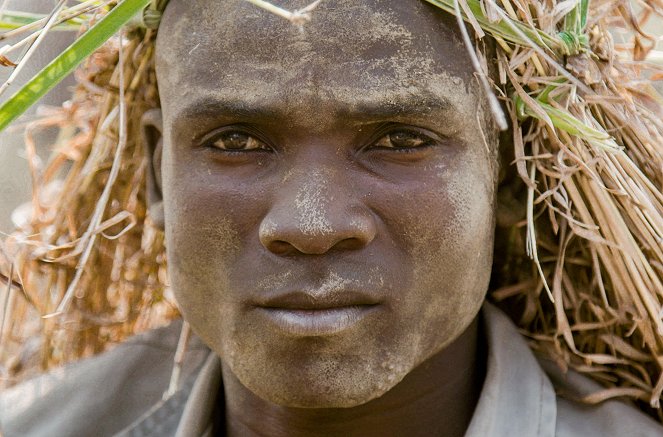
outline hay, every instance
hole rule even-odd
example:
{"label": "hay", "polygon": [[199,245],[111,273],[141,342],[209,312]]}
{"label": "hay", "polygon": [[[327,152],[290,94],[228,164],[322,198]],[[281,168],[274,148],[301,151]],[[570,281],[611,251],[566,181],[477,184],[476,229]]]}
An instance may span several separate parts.
{"label": "hay", "polygon": [[[32,206],[26,213],[26,222],[4,245],[5,261],[12,257],[17,268],[14,275],[5,275],[23,286],[13,288],[13,293],[5,293],[4,311],[11,314],[4,321],[2,354],[4,385],[10,384],[30,374],[98,353],[134,334],[166,323],[178,316],[174,301],[164,295],[166,275],[163,235],[146,221],[145,182],[146,161],[139,129],[140,116],[148,109],[159,105],[153,66],[154,31],[139,31],[127,37],[123,47],[123,62],[118,62],[120,42],[118,38],[111,40],[76,73],[78,85],[70,102],[57,109],[49,108],[41,118],[28,124],[25,137],[29,156],[34,156],[33,134],[36,130],[54,126],[60,129],[60,140],[53,147],[53,155],[42,170],[35,159],[29,159],[34,183]],[[124,99],[120,99],[120,81],[126,78]],[[39,338],[39,343],[32,341],[25,347],[25,340]]]}
{"label": "hay", "polygon": [[[661,0],[645,0],[642,12],[635,14],[628,0],[596,0],[587,8],[586,1],[492,0],[427,0],[464,20],[477,36],[488,35],[496,41],[498,70],[492,86],[507,111],[513,135],[514,165],[519,176],[499,198],[506,207],[498,212],[497,253],[490,296],[516,319],[534,349],[601,382],[607,389],[584,399],[591,404],[613,397],[637,399],[644,410],[663,421],[663,237],[663,98],[654,91],[651,80],[663,78],[663,67],[656,61],[655,38],[642,30],[648,19],[663,12]],[[4,383],[12,383],[32,373],[100,352],[131,335],[178,317],[173,301],[165,296],[166,273],[163,237],[146,220],[144,181],[146,165],[137,123],[143,112],[159,104],[153,64],[153,30],[132,30],[123,47],[123,62],[118,62],[119,39],[112,40],[77,72],[79,83],[72,102],[29,125],[26,137],[29,154],[33,154],[32,130],[57,125],[62,133],[49,163],[42,169],[32,166],[35,185],[31,214],[25,225],[5,241],[2,258],[7,287],[0,295],[0,316],[6,314],[0,336]],[[476,58],[488,75],[484,40],[475,40]],[[128,79],[123,106],[119,102],[120,69]],[[616,43],[611,34],[622,28],[631,42]],[[119,168],[117,179],[109,186],[112,172]]]}

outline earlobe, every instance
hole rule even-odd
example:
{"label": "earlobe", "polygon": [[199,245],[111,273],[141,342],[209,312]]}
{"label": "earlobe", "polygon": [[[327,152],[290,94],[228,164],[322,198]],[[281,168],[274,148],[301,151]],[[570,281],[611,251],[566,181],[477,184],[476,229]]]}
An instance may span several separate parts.
{"label": "earlobe", "polygon": [[153,109],[146,112],[141,119],[141,129],[143,142],[145,146],[145,151],[148,162],[147,175],[146,176],[147,191],[146,195],[147,199],[148,214],[152,222],[160,229],[164,230],[164,215],[163,200],[161,178],[161,161],[163,145],[163,128],[162,113],[161,109]]}

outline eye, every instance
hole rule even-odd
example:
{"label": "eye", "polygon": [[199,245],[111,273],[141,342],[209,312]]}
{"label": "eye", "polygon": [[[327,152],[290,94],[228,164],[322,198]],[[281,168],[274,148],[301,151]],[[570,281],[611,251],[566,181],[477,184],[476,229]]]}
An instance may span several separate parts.
{"label": "eye", "polygon": [[374,143],[374,147],[385,149],[394,149],[404,151],[427,147],[435,144],[437,142],[432,138],[422,133],[408,130],[399,130],[397,131],[393,131],[383,136],[377,141]]}
{"label": "eye", "polygon": [[206,146],[226,151],[236,152],[262,150],[269,150],[269,147],[262,141],[247,133],[239,131],[227,131],[216,135],[206,142]]}

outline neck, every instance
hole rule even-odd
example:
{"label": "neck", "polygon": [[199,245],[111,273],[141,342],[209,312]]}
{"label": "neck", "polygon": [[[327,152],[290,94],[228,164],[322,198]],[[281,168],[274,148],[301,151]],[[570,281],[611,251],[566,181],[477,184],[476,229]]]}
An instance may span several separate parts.
{"label": "neck", "polygon": [[283,407],[261,399],[244,387],[225,365],[223,371],[226,411],[226,431],[228,436],[285,436],[296,437],[319,436],[360,436],[365,437],[391,435],[398,429],[398,435],[419,436],[442,435],[449,437],[463,436],[469,424],[483,384],[485,360],[482,345],[479,340],[478,318],[456,341],[414,369],[398,384],[384,395],[365,404],[350,408],[328,409],[308,409]]}

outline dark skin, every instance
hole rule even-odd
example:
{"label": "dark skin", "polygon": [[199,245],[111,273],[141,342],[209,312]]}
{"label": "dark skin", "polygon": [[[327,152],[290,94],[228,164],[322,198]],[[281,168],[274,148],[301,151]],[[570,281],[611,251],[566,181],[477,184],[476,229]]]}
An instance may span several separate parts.
{"label": "dark skin", "polygon": [[224,369],[224,385],[226,404],[226,434],[219,435],[252,436],[377,436],[463,436],[468,426],[478,399],[485,372],[483,350],[477,346],[477,325],[476,320],[459,338],[444,350],[414,369],[403,380],[382,396],[367,403],[352,408],[330,409],[315,409],[291,408],[275,405],[256,396],[239,382],[228,369]]}
{"label": "dark skin", "polygon": [[[222,361],[227,435],[309,436],[463,435],[472,417],[484,377],[477,316],[490,278],[498,155],[494,132],[453,19],[420,1],[383,0],[323,2],[302,34],[287,22],[237,0],[222,2],[171,0],[164,16],[157,46],[157,69],[164,115],[146,118],[146,130],[154,148],[154,193],[151,200],[154,217],[163,211],[172,286],[185,318]],[[291,1],[281,4],[290,9],[306,6],[303,2]]]}

